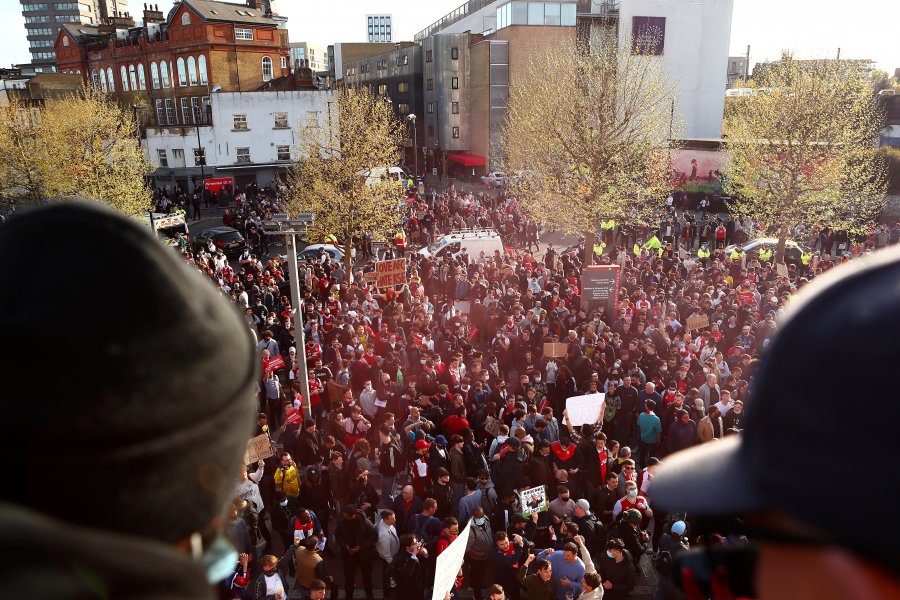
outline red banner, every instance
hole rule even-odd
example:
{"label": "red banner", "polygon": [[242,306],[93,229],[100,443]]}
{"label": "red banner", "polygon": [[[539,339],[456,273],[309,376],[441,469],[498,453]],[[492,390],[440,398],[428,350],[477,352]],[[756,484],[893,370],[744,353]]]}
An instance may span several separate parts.
{"label": "red banner", "polygon": [[219,194],[225,186],[230,186],[232,194],[234,190],[234,179],[230,177],[226,177],[224,178],[213,178],[205,179],[204,182],[205,188],[212,193]]}
{"label": "red banner", "polygon": [[285,425],[292,425],[300,423],[303,421],[303,416],[299,411],[295,410],[288,413],[285,417]]}
{"label": "red banner", "polygon": [[266,361],[264,366],[266,370],[276,370],[284,367],[285,365],[284,361],[281,355],[277,356]]}

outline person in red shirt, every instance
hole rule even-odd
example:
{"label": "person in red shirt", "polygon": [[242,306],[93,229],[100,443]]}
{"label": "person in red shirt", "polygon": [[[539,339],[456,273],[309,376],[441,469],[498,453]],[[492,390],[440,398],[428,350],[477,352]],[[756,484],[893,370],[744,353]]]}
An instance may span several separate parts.
{"label": "person in red shirt", "polygon": [[454,517],[450,516],[450,517],[445,518],[443,522],[444,528],[438,539],[436,549],[436,556],[438,556],[459,536],[459,525],[458,520]]}
{"label": "person in red shirt", "polygon": [[469,423],[466,418],[466,411],[465,407],[459,407],[442,421],[442,425],[448,437],[455,435],[461,435],[463,431],[470,428]]}

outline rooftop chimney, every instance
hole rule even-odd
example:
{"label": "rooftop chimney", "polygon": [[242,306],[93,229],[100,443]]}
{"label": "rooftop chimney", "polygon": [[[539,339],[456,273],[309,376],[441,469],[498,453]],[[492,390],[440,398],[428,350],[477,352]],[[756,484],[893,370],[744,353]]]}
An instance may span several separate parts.
{"label": "rooftop chimney", "polygon": [[163,23],[165,20],[163,13],[158,10],[158,5],[152,5],[144,4],[143,17],[143,21],[145,26],[150,24]]}
{"label": "rooftop chimney", "polygon": [[262,11],[264,10],[264,5],[263,0],[247,0],[247,6],[250,8]]}

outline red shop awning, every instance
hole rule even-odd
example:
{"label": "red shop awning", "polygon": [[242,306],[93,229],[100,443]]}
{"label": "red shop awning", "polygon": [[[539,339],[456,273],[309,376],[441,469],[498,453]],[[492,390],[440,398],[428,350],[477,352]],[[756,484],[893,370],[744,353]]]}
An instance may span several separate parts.
{"label": "red shop awning", "polygon": [[477,155],[465,153],[449,153],[447,157],[449,161],[468,167],[482,166],[486,164],[486,158]]}

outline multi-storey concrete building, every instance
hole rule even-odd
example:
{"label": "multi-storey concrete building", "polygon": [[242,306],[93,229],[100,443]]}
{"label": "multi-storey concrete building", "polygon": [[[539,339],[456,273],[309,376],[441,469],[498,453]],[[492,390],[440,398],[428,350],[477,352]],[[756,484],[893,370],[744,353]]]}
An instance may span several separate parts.
{"label": "multi-storey concrete building", "polygon": [[366,38],[369,43],[389,43],[393,41],[392,15],[388,14],[366,14],[367,26],[367,36]]}
{"label": "multi-storey concrete building", "polygon": [[748,66],[748,60],[746,56],[730,56],[728,59],[727,86],[729,88],[733,87],[738,81],[743,81],[749,75]]}
{"label": "multi-storey concrete building", "polygon": [[97,24],[103,19],[121,16],[127,16],[128,6],[127,0],[76,0],[62,1],[20,0],[25,21],[26,35],[33,63],[39,70],[53,70],[55,63],[54,41],[62,25],[68,23]]}
{"label": "multi-storey concrete building", "polygon": [[327,47],[315,45],[308,42],[292,42],[290,45],[290,63],[292,71],[300,68],[305,65],[316,73],[320,73],[329,71],[329,63]]}

